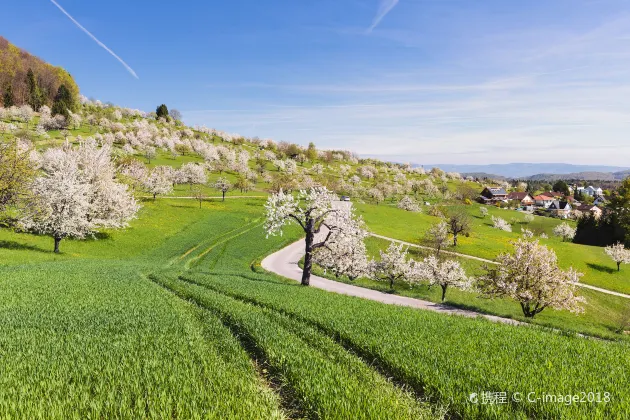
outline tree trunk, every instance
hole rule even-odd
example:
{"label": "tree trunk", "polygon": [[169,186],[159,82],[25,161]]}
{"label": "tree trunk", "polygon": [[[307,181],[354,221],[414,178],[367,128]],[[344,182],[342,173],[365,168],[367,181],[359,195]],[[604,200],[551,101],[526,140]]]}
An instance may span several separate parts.
{"label": "tree trunk", "polygon": [[390,290],[394,290],[394,279],[390,278]]}
{"label": "tree trunk", "polygon": [[156,197],[157,195],[155,192],[153,195],[153,200],[156,201]]}
{"label": "tree trunk", "polygon": [[304,262],[303,273],[302,277],[301,284],[305,286],[309,286],[310,282],[310,277],[312,269],[312,259],[314,238],[314,234],[311,229],[308,229],[306,233],[305,244],[305,257]]}
{"label": "tree trunk", "polygon": [[456,232],[453,236],[453,242],[455,248],[457,246],[458,236]]}
{"label": "tree trunk", "polygon": [[225,196],[226,192],[224,190],[222,193],[222,201],[225,201]]}
{"label": "tree trunk", "polygon": [[62,239],[61,237],[54,237],[54,253],[58,253],[60,252],[59,247],[60,243]]}
{"label": "tree trunk", "polygon": [[525,317],[528,318],[534,318],[535,312],[531,310],[529,303],[521,303],[521,306]]}
{"label": "tree trunk", "polygon": [[619,273],[620,269],[621,262],[617,262],[618,271]]}
{"label": "tree trunk", "polygon": [[446,291],[448,286],[446,285],[441,285],[442,290],[442,294],[441,301],[444,302],[445,300]]}

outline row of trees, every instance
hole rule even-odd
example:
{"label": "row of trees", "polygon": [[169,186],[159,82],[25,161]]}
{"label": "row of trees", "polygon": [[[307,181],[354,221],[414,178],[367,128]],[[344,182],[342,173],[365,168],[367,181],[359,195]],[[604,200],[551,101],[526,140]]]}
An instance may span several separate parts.
{"label": "row of trees", "polygon": [[580,275],[574,269],[565,270],[559,269],[555,252],[527,236],[513,242],[514,252],[500,255],[497,259],[498,265],[486,265],[484,274],[477,279],[469,278],[457,261],[443,258],[442,249],[448,244],[450,232],[455,238],[469,225],[466,217],[461,214],[454,214],[430,228],[425,236],[437,252],[421,261],[410,259],[403,244],[391,243],[386,251],[381,251],[379,260],[368,261],[364,240],[368,234],[360,218],[355,216],[350,206],[338,200],[337,196],[325,188],[313,188],[300,191],[297,195],[287,194],[281,191],[270,196],[266,204],[266,230],[269,235],[282,234],[283,228],[290,223],[298,224],[305,233],[305,254],[302,278],[302,284],[308,287],[314,262],[338,276],[344,275],[351,279],[363,276],[386,282],[393,288],[395,283],[403,282],[412,286],[421,282],[427,282],[429,286],[437,285],[441,287],[443,301],[450,286],[469,290],[475,288],[486,297],[508,297],[518,301],[525,316],[532,318],[547,307],[578,312],[582,310],[583,299],[575,294]]}

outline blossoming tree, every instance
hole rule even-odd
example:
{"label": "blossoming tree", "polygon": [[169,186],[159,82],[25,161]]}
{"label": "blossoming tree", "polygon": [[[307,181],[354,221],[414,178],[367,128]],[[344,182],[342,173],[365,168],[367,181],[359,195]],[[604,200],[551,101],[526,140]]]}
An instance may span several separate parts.
{"label": "blossoming tree", "polygon": [[514,253],[504,253],[497,257],[498,266],[485,266],[486,273],[479,278],[478,287],[486,297],[509,297],[520,303],[524,315],[528,318],[532,318],[546,308],[563,309],[576,313],[584,311],[581,304],[585,302],[584,298],[576,295],[577,284],[582,274],[577,272],[572,267],[568,270],[561,270],[558,266],[555,252],[535,240],[529,240],[522,238],[513,242]]}
{"label": "blossoming tree", "polygon": [[[301,283],[307,287],[310,283],[310,279],[312,268],[314,251],[325,246],[335,236],[356,228],[354,218],[349,206],[336,203],[339,198],[325,187],[317,187],[307,190],[300,190],[296,196],[285,193],[281,190],[271,195],[265,204],[266,214],[265,229],[268,235],[282,234],[284,227],[290,223],[296,223],[302,228],[306,235],[305,242],[305,258]],[[325,236],[316,240],[316,236],[327,229]],[[338,213],[336,217],[332,217],[332,213]]]}
{"label": "blossoming tree", "polygon": [[563,241],[570,241],[574,238],[576,233],[576,229],[571,227],[568,223],[564,222],[564,223],[557,225],[553,230],[554,235],[557,236],[561,237]]}
{"label": "blossoming tree", "polygon": [[388,282],[392,291],[396,281],[401,281],[412,284],[416,278],[415,263],[413,260],[408,258],[407,251],[403,244],[398,244],[391,242],[386,251],[380,251],[380,261],[373,261],[371,264],[371,270],[372,276],[375,280]]}
{"label": "blossoming tree", "polygon": [[442,288],[442,303],[445,299],[447,288],[451,286],[464,290],[470,289],[473,281],[466,274],[464,270],[457,261],[451,260],[440,261],[438,257],[432,255],[426,258],[420,263],[416,265],[417,277],[422,280],[428,280],[429,286],[438,285]]}
{"label": "blossoming tree", "polygon": [[60,242],[67,237],[82,239],[101,228],[117,229],[126,227],[129,221],[136,216],[139,206],[125,184],[117,183],[115,169],[111,159],[111,150],[108,145],[98,149],[94,143],[87,143],[76,149],[50,149],[44,155],[42,163],[42,174],[34,180],[32,188],[32,202],[25,211],[20,223],[23,229],[54,237],[54,252],[58,253]]}
{"label": "blossoming tree", "polygon": [[620,243],[610,246],[606,247],[605,250],[606,254],[617,264],[618,271],[620,271],[620,265],[623,263],[630,264],[630,250],[626,249],[625,248],[624,244]]}
{"label": "blossoming tree", "polygon": [[[361,219],[353,217],[352,212],[336,212],[330,214],[326,220],[326,224],[337,226],[345,226],[344,230],[337,230],[333,232],[325,246],[318,248],[314,253],[314,262],[325,269],[330,270],[338,277],[343,275],[347,276],[350,280],[354,280],[359,277],[369,274],[369,266],[367,254],[367,249],[364,241],[368,234]],[[321,232],[318,236],[323,237],[327,233]]]}

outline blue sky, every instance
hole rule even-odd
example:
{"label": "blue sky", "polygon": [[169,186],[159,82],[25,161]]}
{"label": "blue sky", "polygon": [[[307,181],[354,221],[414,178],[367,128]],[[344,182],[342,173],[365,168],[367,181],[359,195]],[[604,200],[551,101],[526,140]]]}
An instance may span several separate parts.
{"label": "blue sky", "polygon": [[80,29],[49,0],[23,0],[3,5],[2,36],[50,62],[67,68],[75,77],[85,95],[122,105],[151,111],[162,102],[181,111],[188,124],[201,124],[230,132],[302,143],[313,141],[320,147],[349,149],[361,154],[425,164],[449,163],[558,162],[630,166],[630,2],[616,0],[516,1],[398,0],[277,0],[183,1],[177,2],[56,0],[59,5],[128,65],[131,71]]}

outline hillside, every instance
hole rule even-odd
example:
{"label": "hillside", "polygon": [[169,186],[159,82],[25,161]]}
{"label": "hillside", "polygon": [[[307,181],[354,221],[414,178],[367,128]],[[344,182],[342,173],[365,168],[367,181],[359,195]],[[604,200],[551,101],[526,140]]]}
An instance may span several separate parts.
{"label": "hillside", "polygon": [[[205,127],[187,127],[178,122],[137,110],[112,106],[84,99],[72,119],[50,127],[46,115],[35,113],[25,120],[18,108],[0,110],[3,139],[16,140],[43,171],[69,150],[99,150],[116,164],[114,177],[126,184],[119,192],[131,194],[142,207],[127,229],[101,228],[93,238],[63,239],[59,255],[52,251],[52,237],[14,229],[0,228],[0,278],[7,279],[0,293],[3,324],[7,330],[6,389],[18,390],[6,399],[20,402],[0,409],[5,418],[19,410],[24,418],[42,417],[41,401],[62,419],[71,416],[189,418],[202,409],[211,418],[353,418],[355,413],[366,413],[365,418],[440,418],[443,410],[448,418],[584,417],[589,414],[623,417],[629,411],[620,401],[629,390],[601,372],[622,369],[628,343],[587,339],[538,327],[549,327],[621,341],[626,337],[616,331],[625,302],[620,298],[583,291],[588,300],[585,314],[577,317],[565,311],[545,311],[527,329],[391,306],[303,287],[260,269],[261,258],[301,237],[301,230],[292,225],[283,236],[268,237],[264,228],[266,199],[270,193],[323,185],[349,197],[371,231],[396,238],[415,242],[450,209],[464,209],[470,216],[473,231],[459,239],[458,252],[492,259],[528,228],[557,251],[563,267],[574,264],[587,273],[584,282],[620,289],[625,270],[618,275],[589,268],[589,264],[606,268],[604,251],[563,242],[551,235],[560,220],[538,217],[528,221],[523,214],[489,206],[489,217],[482,217],[478,205],[461,205],[477,195],[484,185],[462,179],[459,174],[357,158],[353,153],[240,136]],[[469,404],[470,389],[532,389],[541,392],[540,354],[548,364],[542,375],[545,386],[568,394],[576,380],[590,388],[611,390],[611,405],[505,405],[498,408]],[[480,299],[476,292],[450,288],[447,304],[525,321],[514,301]],[[401,283],[394,292],[434,300],[437,289],[421,284],[411,287]],[[481,272],[480,261],[460,257],[461,264],[471,276]],[[510,219],[514,232],[493,228],[492,216]],[[368,242],[374,255],[388,246],[387,242]],[[375,287],[362,278],[354,284]],[[582,366],[575,354],[591,362]],[[406,196],[409,207],[400,207]]]}
{"label": "hillside", "polygon": [[[6,106],[4,99],[9,89],[12,94],[14,105],[18,106],[29,103],[36,111],[44,104],[51,107],[60,86],[64,85],[70,92],[74,98],[78,98],[79,89],[73,78],[65,69],[51,65],[12,44],[6,39],[0,36],[0,102]],[[33,73],[35,85],[31,90],[29,87],[28,73],[30,69]]]}

